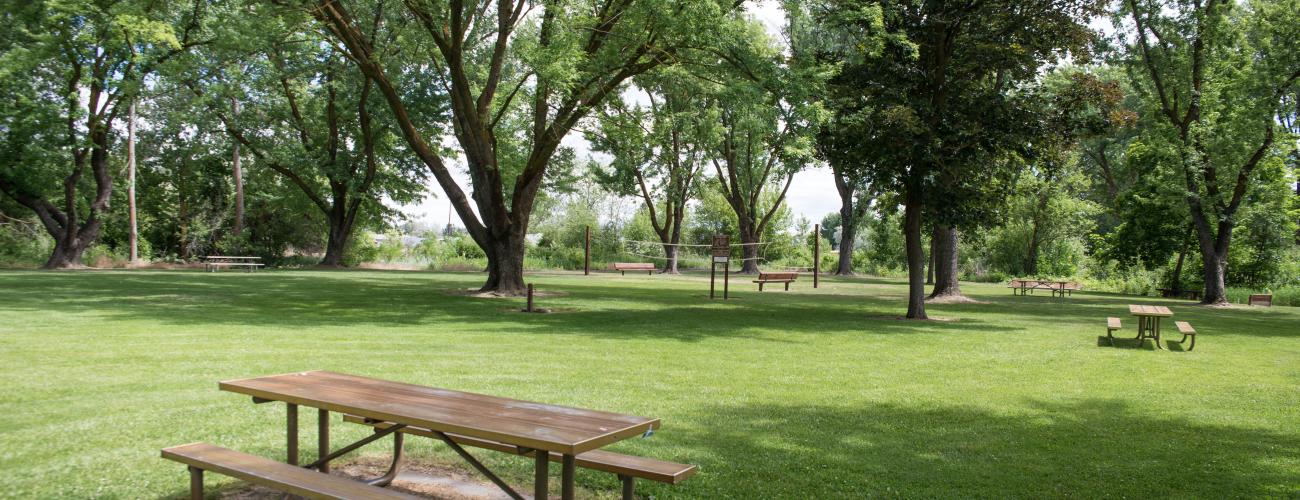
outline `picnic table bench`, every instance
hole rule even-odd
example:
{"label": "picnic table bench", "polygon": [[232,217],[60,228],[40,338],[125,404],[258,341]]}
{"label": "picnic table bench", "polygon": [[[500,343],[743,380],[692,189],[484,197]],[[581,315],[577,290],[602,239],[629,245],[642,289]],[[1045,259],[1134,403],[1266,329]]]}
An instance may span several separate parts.
{"label": "picnic table bench", "polygon": [[1012,279],[1009,283],[1008,288],[1012,289],[1013,295],[1025,295],[1039,289],[1043,289],[1047,290],[1054,296],[1064,297],[1068,294],[1072,296],[1073,291],[1081,290],[1082,286],[1077,282],[1054,280],[1026,279]]}
{"label": "picnic table bench", "polygon": [[[201,443],[165,449],[162,456],[188,465],[191,473],[191,494],[202,498],[202,471],[207,470],[243,479],[284,492],[319,498],[382,498],[391,491],[374,488],[388,485],[397,475],[402,461],[402,435],[426,436],[443,442],[512,498],[525,498],[463,448],[467,446],[533,457],[535,465],[534,498],[547,498],[550,461],[561,463],[561,495],[565,500],[574,498],[574,469],[581,467],[616,473],[622,482],[624,498],[632,498],[636,477],[675,484],[695,474],[695,466],[607,452],[599,448],[628,438],[651,435],[660,425],[659,419],[544,404],[322,371],[305,372],[220,382],[219,389],[253,397],[253,403],[286,402],[287,465]],[[328,472],[330,461],[389,435],[394,437],[393,461],[386,475],[362,483],[308,471]],[[318,460],[298,468],[298,406],[318,408]],[[330,411],[344,414],[344,421],[374,426],[374,434],[336,450],[330,446]]]}
{"label": "picnic table bench", "polygon": [[223,267],[230,268],[242,268],[250,272],[265,266],[260,261],[260,257],[252,256],[206,256],[204,260],[205,271],[214,272]]}
{"label": "picnic table bench", "polygon": [[649,275],[653,275],[657,268],[655,264],[651,263],[613,263],[612,266],[614,270],[620,271],[621,275],[625,275],[626,271],[647,271]]}
{"label": "picnic table bench", "polygon": [[791,283],[797,280],[799,272],[770,272],[768,273],[760,272],[757,279],[752,282],[759,284],[759,292],[763,291],[764,284],[769,283],[783,283],[787,292]]}
{"label": "picnic table bench", "polygon": [[1161,292],[1161,297],[1168,298],[1182,298],[1190,300],[1199,300],[1201,297],[1201,291],[1193,289],[1182,290],[1175,293],[1175,290],[1168,288],[1158,288],[1157,290]]}

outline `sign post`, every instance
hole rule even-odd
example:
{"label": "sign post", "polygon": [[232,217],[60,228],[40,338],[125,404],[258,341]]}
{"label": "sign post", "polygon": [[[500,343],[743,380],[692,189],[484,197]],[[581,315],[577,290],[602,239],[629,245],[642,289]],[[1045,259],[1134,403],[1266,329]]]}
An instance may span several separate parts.
{"label": "sign post", "polygon": [[731,249],[730,250],[729,236],[722,234],[715,234],[712,243],[712,251],[710,281],[710,299],[715,298],[716,269],[720,263],[724,268],[724,285],[723,296],[724,300],[729,299],[729,265]]}
{"label": "sign post", "polygon": [[819,274],[820,252],[820,224],[815,224],[813,233],[814,239],[813,266],[813,288],[816,289],[819,285]]}

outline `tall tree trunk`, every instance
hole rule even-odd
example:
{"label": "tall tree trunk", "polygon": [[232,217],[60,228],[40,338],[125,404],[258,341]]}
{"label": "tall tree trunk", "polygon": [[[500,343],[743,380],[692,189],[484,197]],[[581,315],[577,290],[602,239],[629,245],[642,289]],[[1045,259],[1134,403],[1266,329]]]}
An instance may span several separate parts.
{"label": "tall tree trunk", "polygon": [[527,292],[523,277],[524,272],[525,234],[521,231],[508,231],[505,236],[490,240],[487,250],[488,262],[488,280],[480,290],[486,292],[490,291],[505,295],[521,295]]}
{"label": "tall tree trunk", "polygon": [[936,254],[935,249],[936,239],[931,236],[929,243],[929,251],[926,258],[927,266],[927,270],[925,280],[925,284],[934,284],[935,274],[935,256]]}
{"label": "tall tree trunk", "polygon": [[319,266],[328,267],[341,267],[345,266],[344,257],[352,232],[353,220],[337,220],[333,217],[331,217],[325,256]]}
{"label": "tall tree trunk", "polygon": [[128,186],[127,192],[128,200],[129,235],[129,264],[134,265],[139,261],[138,250],[138,234],[136,192],[136,166],[135,143],[136,104],[133,99],[129,106],[127,126],[128,130],[127,151]]}
{"label": "tall tree trunk", "polygon": [[935,280],[934,287],[929,298],[952,297],[961,296],[961,292],[958,279],[959,275],[958,243],[959,231],[951,226],[941,225],[936,225],[932,236],[934,243]]}
{"label": "tall tree trunk", "polygon": [[909,189],[905,199],[904,222],[904,230],[909,279],[908,296],[908,309],[906,317],[910,319],[927,319],[924,302],[925,256],[922,243],[921,222],[923,207],[919,193],[914,192],[918,189],[914,187]]}
{"label": "tall tree trunk", "polygon": [[740,234],[742,246],[742,266],[739,274],[756,274],[760,272],[760,267],[758,262],[760,250],[758,243],[760,243],[760,236],[757,229],[752,222],[747,225],[742,218],[740,230]]}
{"label": "tall tree trunk", "polygon": [[[243,177],[242,172],[240,144],[238,141],[234,141],[232,155],[232,174],[235,190],[235,213],[232,233],[235,237],[236,245],[241,245],[244,222],[245,198]],[[239,104],[237,100],[232,100],[233,115],[238,115],[239,111]]]}
{"label": "tall tree trunk", "polygon": [[178,257],[183,260],[190,258],[189,233],[190,219],[188,199],[186,195],[186,180],[189,175],[187,158],[182,157],[180,163],[177,180],[178,208],[177,218],[178,226]]}
{"label": "tall tree trunk", "polygon": [[835,274],[842,276],[850,276],[854,275],[852,264],[856,235],[856,221],[845,223],[842,220],[837,270]]}

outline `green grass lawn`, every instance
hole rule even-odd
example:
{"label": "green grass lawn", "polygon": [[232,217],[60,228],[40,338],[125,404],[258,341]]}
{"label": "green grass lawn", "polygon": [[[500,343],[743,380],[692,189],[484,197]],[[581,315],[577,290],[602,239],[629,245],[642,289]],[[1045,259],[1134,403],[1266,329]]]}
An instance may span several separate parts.
{"label": "green grass lawn", "polygon": [[[540,303],[565,311],[537,316],[513,312],[523,301],[457,296],[447,291],[480,285],[483,275],[398,272],[273,271],[253,274],[149,271],[0,272],[0,497],[146,498],[186,495],[185,467],[158,458],[159,448],[199,440],[277,459],[283,456],[283,404],[252,405],[248,398],[216,390],[218,380],[312,369],[325,369],[421,384],[661,418],[664,426],[655,436],[616,444],[614,450],[701,465],[699,475],[676,487],[640,481],[639,492],[657,497],[719,498],[936,497],[1300,497],[1300,308],[1206,309],[1187,302],[1086,293],[1067,298],[1014,297],[1000,285],[962,284],[978,304],[930,305],[930,322],[898,321],[905,308],[904,283],[877,279],[827,280],[818,291],[802,280],[789,292],[759,292],[743,277],[733,282],[734,300],[707,300],[707,277],[532,274],[540,290],[567,293]],[[1107,315],[1124,318],[1126,338],[1136,334],[1128,303],[1164,304],[1202,333],[1194,352],[1099,346]],[[528,484],[530,460],[483,453],[514,482]],[[617,496],[617,480],[607,473],[581,472],[579,486],[602,496]],[[449,451],[418,439],[412,451],[427,460],[454,462]],[[341,444],[366,435],[364,430],[337,422],[334,441]],[[303,416],[303,455],[310,459],[315,425]],[[213,475],[209,486],[232,483]]]}

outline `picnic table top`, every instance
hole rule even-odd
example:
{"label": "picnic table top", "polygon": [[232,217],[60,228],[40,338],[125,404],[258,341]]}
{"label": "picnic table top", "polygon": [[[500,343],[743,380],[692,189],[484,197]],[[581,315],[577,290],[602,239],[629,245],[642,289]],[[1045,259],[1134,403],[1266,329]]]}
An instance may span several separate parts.
{"label": "picnic table top", "polygon": [[495,441],[511,445],[575,455],[625,439],[641,435],[660,426],[660,419],[531,402],[479,394],[435,388],[325,371],[310,371],[288,374],[226,381],[219,383],[219,389],[269,400],[281,401],[369,418]]}
{"label": "picnic table top", "polygon": [[206,256],[205,259],[241,259],[256,260],[260,260],[260,257],[254,256]]}
{"label": "picnic table top", "polygon": [[1137,316],[1146,316],[1169,317],[1173,316],[1173,314],[1167,307],[1163,306],[1139,305],[1129,305],[1130,314]]}
{"label": "picnic table top", "polygon": [[1038,279],[1012,279],[1011,282],[1014,283],[1040,283],[1061,284],[1065,284],[1074,283],[1071,281],[1058,280]]}

